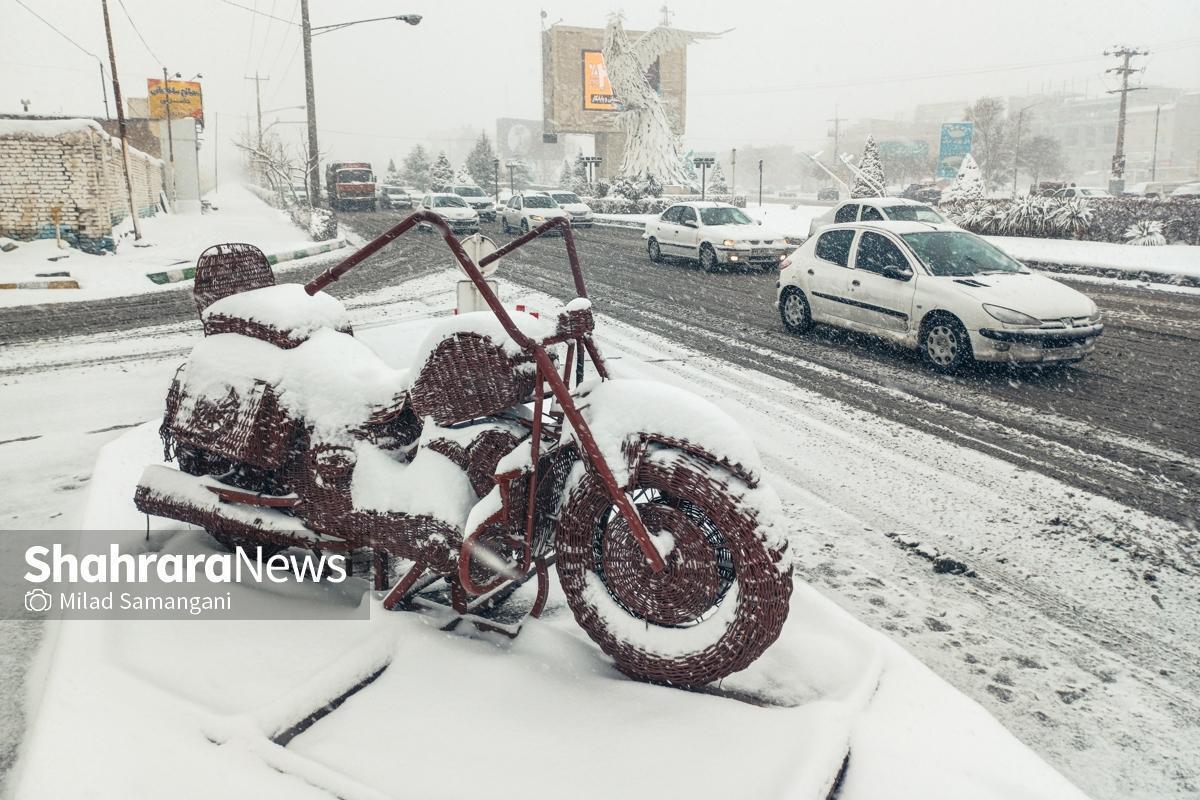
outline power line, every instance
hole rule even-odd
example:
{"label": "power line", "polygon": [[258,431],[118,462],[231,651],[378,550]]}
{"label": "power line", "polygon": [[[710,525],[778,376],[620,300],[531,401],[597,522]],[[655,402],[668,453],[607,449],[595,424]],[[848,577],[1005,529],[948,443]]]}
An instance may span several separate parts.
{"label": "power line", "polygon": [[239,8],[257,15],[271,17],[271,18],[291,25],[295,25],[295,23],[273,15],[260,11],[256,8],[252,8],[236,2],[232,0],[219,0],[223,3],[234,7]]}
{"label": "power line", "polygon": [[121,7],[131,26],[147,51],[153,60],[160,65],[164,63],[152,50],[143,36],[137,26],[125,5],[124,0],[117,0]]}
{"label": "power line", "polygon": [[85,48],[27,5],[21,0],[15,0],[17,3],[42,22],[81,51],[92,58],[100,61],[100,57]]}

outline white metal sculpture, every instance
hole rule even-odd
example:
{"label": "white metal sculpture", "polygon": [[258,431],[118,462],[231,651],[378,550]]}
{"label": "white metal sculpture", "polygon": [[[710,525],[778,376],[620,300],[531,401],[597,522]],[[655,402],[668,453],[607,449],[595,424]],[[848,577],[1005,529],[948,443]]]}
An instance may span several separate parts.
{"label": "white metal sculpture", "polygon": [[623,27],[621,14],[612,14],[609,19],[602,51],[609,79],[620,107],[618,121],[625,135],[623,156],[616,174],[631,177],[653,174],[661,184],[687,185],[690,181],[683,168],[679,138],[673,133],[668,113],[661,98],[648,81],[647,72],[656,60],[666,53],[685,47],[692,42],[717,37],[722,34],[688,32],[664,26],[658,26],[631,42]]}

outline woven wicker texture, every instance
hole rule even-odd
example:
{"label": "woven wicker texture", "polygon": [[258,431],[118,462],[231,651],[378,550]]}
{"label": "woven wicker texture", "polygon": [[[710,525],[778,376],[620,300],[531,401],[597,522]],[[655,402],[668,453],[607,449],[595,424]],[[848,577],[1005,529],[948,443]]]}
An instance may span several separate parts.
{"label": "woven wicker texture", "polygon": [[170,439],[231,460],[269,469],[278,468],[284,461],[297,428],[297,422],[286,414],[269,384],[257,380],[251,390],[241,393],[230,386],[223,397],[184,398],[177,376],[169,392],[162,432],[165,443]]}
{"label": "woven wicker texture", "polygon": [[209,247],[199,256],[195,274],[193,292],[197,313],[201,312],[214,302],[230,295],[275,284],[275,276],[264,254],[254,245],[242,243],[228,243]]}
{"label": "woven wicker texture", "polygon": [[440,342],[429,355],[410,390],[410,399],[413,409],[419,417],[431,416],[440,425],[450,425],[476,418],[497,414],[515,405],[529,401],[535,379],[533,370],[518,369],[526,360],[512,359],[488,337],[472,332],[456,332]]}
{"label": "woven wicker texture", "polygon": [[[564,592],[578,622],[623,671],[635,677],[682,686],[697,686],[712,682],[748,666],[777,638],[786,619],[792,586],[790,570],[779,571],[780,553],[768,549],[759,537],[755,515],[730,494],[730,485],[714,478],[721,471],[685,453],[677,453],[668,467],[657,459],[642,463],[634,491],[640,513],[651,531],[668,530],[676,541],[663,574],[655,576],[639,562],[644,560],[599,481],[589,473],[572,492],[563,509],[557,537],[557,567]],[[673,627],[687,624],[711,609],[717,599],[738,604],[727,626],[704,648],[683,656],[666,656],[640,648],[618,637],[617,630],[586,599],[586,574],[599,576],[615,601],[633,618],[652,628],[658,626],[666,637]],[[728,588],[736,580],[736,594]]]}

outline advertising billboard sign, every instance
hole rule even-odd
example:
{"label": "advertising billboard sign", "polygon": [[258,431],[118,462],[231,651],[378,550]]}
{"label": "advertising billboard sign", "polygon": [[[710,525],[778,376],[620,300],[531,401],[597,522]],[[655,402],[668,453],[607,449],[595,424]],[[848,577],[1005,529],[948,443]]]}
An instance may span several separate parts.
{"label": "advertising billboard sign", "polygon": [[169,95],[170,117],[176,119],[187,117],[192,117],[203,123],[203,108],[201,86],[199,82],[177,80],[169,80],[164,91],[164,80],[151,78],[147,80],[148,92],[148,108],[150,119],[167,119],[167,99]]}
{"label": "advertising billboard sign", "polygon": [[970,153],[973,134],[973,124],[968,122],[942,123],[941,130],[937,172],[937,178],[955,178],[964,156]]}
{"label": "advertising billboard sign", "polygon": [[618,110],[602,52],[597,50],[582,50],[583,76],[583,109],[591,111],[611,111]]}

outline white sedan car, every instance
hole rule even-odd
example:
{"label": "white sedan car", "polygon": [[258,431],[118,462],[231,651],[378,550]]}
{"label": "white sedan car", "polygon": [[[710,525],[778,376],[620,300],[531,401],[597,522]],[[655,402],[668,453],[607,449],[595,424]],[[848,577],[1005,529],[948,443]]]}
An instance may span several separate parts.
{"label": "white sedan car", "polygon": [[553,198],[543,193],[514,194],[499,211],[501,226],[505,234],[515,229],[523,234],[553,218],[560,217],[569,218],[568,212],[561,208]]}
{"label": "white sedan car", "polygon": [[738,266],[745,265],[777,267],[792,249],[784,235],[762,227],[741,210],[729,204],[712,201],[680,203],[669,207],[657,218],[647,222],[643,233],[650,259],[657,263],[664,257],[674,256],[697,260],[705,271],[714,272],[722,265]]}
{"label": "white sedan car", "polygon": [[594,223],[592,210],[576,193],[566,190],[557,189],[547,192],[570,217],[573,227],[591,227]]}
{"label": "white sedan car", "polygon": [[880,336],[920,352],[925,361],[939,371],[951,372],[974,360],[1035,363],[1079,361],[1092,352],[1103,329],[1100,312],[1093,300],[1066,285],[1032,272],[984,239],[952,226],[913,222],[834,224],[810,238],[788,258],[777,285],[777,304],[785,329],[800,334],[819,322]]}
{"label": "white sedan car", "polygon": [[950,224],[939,212],[925,203],[901,197],[868,197],[853,199],[842,203],[810,221],[809,237],[813,235],[820,229],[832,224],[857,222],[892,221],[913,221]]}
{"label": "white sedan car", "polygon": [[[479,214],[467,204],[465,200],[456,194],[446,193],[434,193],[423,196],[419,210],[426,211],[431,211],[441,216],[450,227],[454,233],[474,233],[479,231],[480,221]],[[431,230],[432,226],[420,222],[417,227],[421,230]]]}

